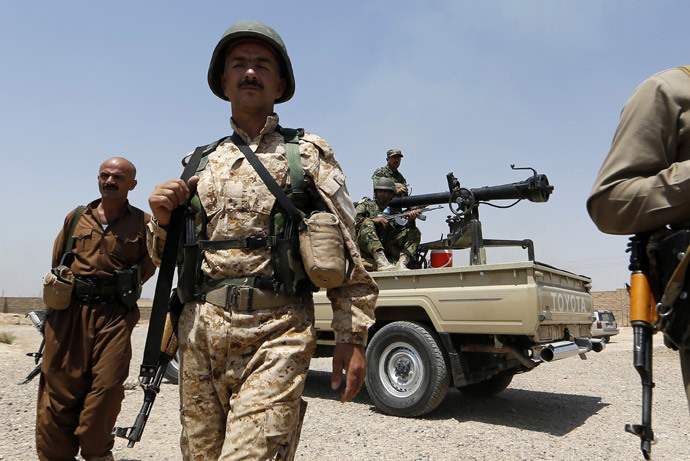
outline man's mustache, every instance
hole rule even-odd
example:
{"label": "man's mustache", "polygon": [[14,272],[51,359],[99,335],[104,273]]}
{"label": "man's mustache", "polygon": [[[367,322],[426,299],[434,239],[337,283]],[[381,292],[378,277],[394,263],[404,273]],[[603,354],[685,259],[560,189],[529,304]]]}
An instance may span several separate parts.
{"label": "man's mustache", "polygon": [[115,184],[105,184],[103,187],[103,189],[108,190],[113,190],[118,191],[119,189],[119,187]]}
{"label": "man's mustache", "polygon": [[263,84],[257,80],[253,80],[245,79],[238,84],[238,88],[241,88],[248,85],[255,86],[263,90],[264,88]]}

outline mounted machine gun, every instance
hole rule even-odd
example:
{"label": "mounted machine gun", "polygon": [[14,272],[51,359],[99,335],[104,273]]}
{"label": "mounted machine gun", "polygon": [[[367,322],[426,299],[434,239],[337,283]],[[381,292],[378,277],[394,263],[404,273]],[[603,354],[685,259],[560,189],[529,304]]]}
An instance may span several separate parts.
{"label": "mounted machine gun", "polygon": [[[486,264],[485,247],[496,247],[517,246],[528,249],[528,259],[534,261],[533,243],[530,239],[518,240],[483,239],[478,210],[480,203],[500,208],[508,208],[525,199],[536,203],[547,202],[554,188],[550,185],[546,175],[537,173],[533,168],[516,168],[514,164],[510,167],[515,170],[531,170],[534,174],[523,181],[507,184],[470,189],[462,187],[452,172],[447,174],[449,192],[436,193],[394,198],[389,205],[406,208],[444,204],[448,204],[453,215],[446,218],[450,231],[446,238],[422,244],[418,246],[418,261],[423,260],[430,249],[463,249],[470,248],[470,265]],[[516,200],[511,205],[501,206],[489,203],[493,200]]]}

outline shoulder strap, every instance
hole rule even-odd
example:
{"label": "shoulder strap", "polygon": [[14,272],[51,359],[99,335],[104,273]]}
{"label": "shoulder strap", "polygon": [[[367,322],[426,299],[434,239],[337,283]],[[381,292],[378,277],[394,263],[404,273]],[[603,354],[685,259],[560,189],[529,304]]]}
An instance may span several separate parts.
{"label": "shoulder strap", "polygon": [[299,148],[299,138],[304,135],[304,130],[298,129],[281,128],[284,137],[291,182],[292,193],[298,196],[302,195],[306,193],[304,186],[304,171],[302,166]]}
{"label": "shoulder strap", "polygon": [[690,77],[690,66],[679,66],[678,68],[683,71]]}
{"label": "shoulder strap", "polygon": [[[144,353],[140,370],[140,378],[154,378],[157,370],[164,327],[173,283],[174,273],[182,231],[185,206],[180,206],[172,212],[160,265],[153,301]],[[220,143],[227,138],[223,138],[211,144],[197,147],[186,165],[180,178],[187,183],[190,177],[196,173],[202,157],[206,157],[217,148]]]}
{"label": "shoulder strap", "polygon": [[75,210],[73,215],[71,219],[63,254],[60,260],[59,265],[70,266],[73,260],[74,256],[72,252],[74,245],[74,239],[73,235],[75,231],[77,224],[83,213],[85,206],[79,205]]}
{"label": "shoulder strap", "polygon": [[74,244],[74,239],[73,235],[75,231],[77,224],[83,213],[85,206],[81,205],[76,208],[73,216],[71,220],[70,225],[68,232],[68,237],[65,245],[64,254],[72,251]]}
{"label": "shoulder strap", "polygon": [[[238,134],[234,132],[231,138],[244,155],[268,188],[271,193],[275,196],[279,203],[288,214],[298,223],[302,220],[301,213],[283,191],[255,154]],[[299,169],[301,169],[301,162]]]}

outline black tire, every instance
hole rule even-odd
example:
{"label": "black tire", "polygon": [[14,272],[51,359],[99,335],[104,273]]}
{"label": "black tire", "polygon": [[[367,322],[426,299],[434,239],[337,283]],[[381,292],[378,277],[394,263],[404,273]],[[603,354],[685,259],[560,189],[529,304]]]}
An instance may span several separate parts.
{"label": "black tire", "polygon": [[513,379],[514,373],[510,372],[502,372],[504,373],[499,373],[483,381],[476,383],[474,383],[457,388],[464,394],[475,397],[488,397],[495,396],[507,388]]}
{"label": "black tire", "polygon": [[178,384],[179,378],[179,352],[176,352],[174,357],[168,364],[164,373],[164,377],[173,384]]}
{"label": "black tire", "polygon": [[603,343],[608,343],[610,339],[610,337],[608,336],[603,336],[601,339]]}
{"label": "black tire", "polygon": [[446,395],[450,380],[448,368],[439,339],[435,332],[423,324],[405,321],[398,321],[385,326],[374,335],[367,348],[367,367],[366,384],[369,395],[380,410],[388,414],[405,417],[415,417],[429,413],[439,405]]}

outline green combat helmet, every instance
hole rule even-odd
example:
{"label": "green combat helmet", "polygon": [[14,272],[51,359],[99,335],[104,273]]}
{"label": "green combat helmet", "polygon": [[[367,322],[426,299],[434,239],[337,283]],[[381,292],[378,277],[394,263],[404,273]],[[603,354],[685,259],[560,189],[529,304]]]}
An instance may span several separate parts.
{"label": "green combat helmet", "polygon": [[256,21],[243,21],[233,25],[227,29],[214,49],[208,72],[208,82],[213,94],[224,100],[228,100],[223,91],[221,80],[225,65],[225,60],[227,49],[232,43],[242,39],[255,39],[266,43],[273,49],[280,64],[280,76],[286,80],[286,87],[281,97],[275,100],[276,104],[290,100],[295,90],[295,81],[291,64],[285,44],[277,32],[267,25]]}
{"label": "green combat helmet", "polygon": [[395,181],[391,178],[386,177],[382,177],[374,181],[374,191],[379,189],[392,191],[394,194],[396,191]]}

